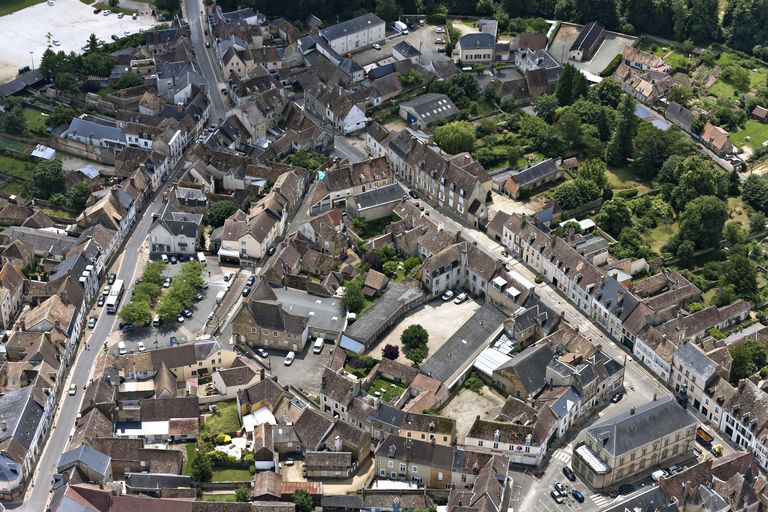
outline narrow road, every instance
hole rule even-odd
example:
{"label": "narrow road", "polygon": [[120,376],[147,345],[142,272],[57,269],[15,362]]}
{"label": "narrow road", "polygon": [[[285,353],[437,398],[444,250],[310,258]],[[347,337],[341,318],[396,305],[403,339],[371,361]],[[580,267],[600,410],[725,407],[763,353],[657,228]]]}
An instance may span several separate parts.
{"label": "narrow road", "polygon": [[362,150],[358,148],[347,140],[343,135],[336,135],[334,138],[334,144],[335,152],[342,158],[349,160],[350,163],[355,163],[363,161],[367,159],[367,154]]}
{"label": "narrow road", "polygon": [[184,9],[191,31],[191,36],[197,62],[208,88],[208,94],[212,102],[213,110],[212,119],[214,123],[219,123],[226,118],[227,107],[221,95],[219,81],[218,65],[212,57],[211,52],[205,46],[205,32],[207,25],[202,15],[203,4],[198,0],[184,0]]}
{"label": "narrow road", "polygon": [[[83,387],[90,381],[91,375],[99,350],[103,350],[107,337],[115,328],[118,321],[117,315],[108,315],[102,307],[95,327],[89,334],[87,330],[68,379],[63,386],[58,408],[54,413],[53,425],[50,435],[37,464],[37,468],[25,495],[25,501],[16,509],[25,512],[39,512],[44,510],[50,494],[52,480],[60,455],[66,450],[69,440],[69,434],[73,427],[84,395]],[[117,269],[113,268],[109,271],[117,273],[117,278],[124,280],[130,288],[138,271],[137,264],[140,250],[146,239],[151,222],[153,213],[159,213],[163,204],[164,188],[173,181],[173,177],[181,166],[183,159],[169,178],[156,194],[154,199],[143,213],[140,220],[122,248],[122,256]],[[70,384],[77,385],[77,394],[73,396],[66,394]],[[130,293],[125,293],[122,304],[130,300]],[[90,350],[83,349],[86,343],[90,346]]]}

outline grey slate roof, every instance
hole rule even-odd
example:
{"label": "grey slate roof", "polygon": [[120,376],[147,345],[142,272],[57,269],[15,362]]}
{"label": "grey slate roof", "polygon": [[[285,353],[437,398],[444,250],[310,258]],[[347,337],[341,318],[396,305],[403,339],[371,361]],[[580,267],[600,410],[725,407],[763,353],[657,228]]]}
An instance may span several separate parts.
{"label": "grey slate roof", "polygon": [[80,462],[84,464],[89,468],[99,474],[105,476],[108,474],[111,463],[111,457],[100,452],[92,448],[87,444],[83,444],[75,449],[65,452],[60,456],[57,466],[57,471],[61,472],[69,467]]}
{"label": "grey slate roof", "polygon": [[447,95],[436,93],[428,93],[417,97],[409,101],[402,102],[400,106],[413,109],[418,116],[426,121],[432,121],[458,114],[459,110]]}
{"label": "grey slate roof", "polygon": [[477,49],[495,49],[495,37],[489,33],[471,33],[460,37],[459,44],[462,50]]}
{"label": "grey slate roof", "polygon": [[380,205],[387,204],[398,201],[403,197],[404,193],[403,189],[399,184],[395,183],[360,193],[354,196],[354,200],[360,210]]}
{"label": "grey slate roof", "polygon": [[384,24],[385,22],[375,14],[367,13],[367,14],[330,26],[324,29],[320,30],[320,35],[329,41],[354,34],[376,24]]}
{"label": "grey slate roof", "polygon": [[396,51],[403,55],[406,58],[410,58],[419,56],[420,52],[416,48],[406,41],[402,41],[393,47],[393,52]]}
{"label": "grey slate roof", "polygon": [[382,403],[373,419],[385,424],[400,428],[403,424],[405,419],[406,413],[402,410],[385,403]]}
{"label": "grey slate roof", "polygon": [[637,407],[634,412],[628,411],[618,415],[600,420],[585,429],[586,434],[599,443],[600,436],[607,437],[604,447],[613,457],[629,452],[652,441],[684,428],[696,426],[699,422],[696,418],[684,409],[670,396],[665,396],[654,401]]}
{"label": "grey slate roof", "polygon": [[516,174],[509,177],[521,186],[529,184],[557,172],[557,167],[555,161],[550,158],[537,163],[527,168],[521,170]]}
{"label": "grey slate roof", "polygon": [[160,216],[155,220],[150,228],[150,232],[155,227],[162,224],[172,235],[176,236],[183,235],[190,238],[196,239],[198,235],[198,230],[203,217],[203,214],[192,214],[178,210],[169,200],[166,204]]}
{"label": "grey slate roof", "polygon": [[690,343],[685,343],[677,349],[674,355],[675,359],[684,363],[691,367],[698,375],[707,379],[715,373],[717,367],[715,363],[703,353],[697,349]]}
{"label": "grey slate roof", "polygon": [[507,316],[490,303],[488,301],[448,339],[421,367],[421,371],[429,376],[445,383],[458,369],[464,365],[473,363],[469,359],[479,348],[487,342],[487,338],[506,320]]}
{"label": "grey slate roof", "polygon": [[549,344],[540,344],[531,346],[519,353],[508,362],[501,366],[496,370],[502,373],[510,371],[516,374],[521,382],[529,393],[531,393],[543,387],[545,383],[545,370],[547,366],[553,358],[554,354]]}
{"label": "grey slate roof", "polygon": [[24,90],[25,88],[45,80],[45,72],[39,68],[27,72],[6,83],[0,85],[0,96],[9,96],[15,94]]}
{"label": "grey slate roof", "polygon": [[571,51],[578,50],[585,50],[591,48],[596,41],[604,31],[604,27],[596,21],[592,21],[584,27],[570,48]]}
{"label": "grey slate roof", "polygon": [[128,487],[135,489],[170,489],[192,487],[192,480],[190,476],[160,473],[131,473],[126,476],[125,480]]}
{"label": "grey slate roof", "polygon": [[121,128],[113,127],[75,117],[72,120],[69,127],[62,135],[63,138],[68,135],[77,136],[99,140],[103,140],[116,141],[126,143],[126,137],[124,132]]}

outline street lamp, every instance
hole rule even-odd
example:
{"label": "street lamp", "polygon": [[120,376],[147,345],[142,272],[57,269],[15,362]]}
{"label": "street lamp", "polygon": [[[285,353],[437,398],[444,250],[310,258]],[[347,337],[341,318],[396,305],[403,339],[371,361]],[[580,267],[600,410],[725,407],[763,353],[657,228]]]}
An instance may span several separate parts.
{"label": "street lamp", "polygon": [[32,70],[36,69],[35,68],[34,65],[34,60],[33,53],[35,52],[31,51],[28,53],[30,53],[32,65]]}

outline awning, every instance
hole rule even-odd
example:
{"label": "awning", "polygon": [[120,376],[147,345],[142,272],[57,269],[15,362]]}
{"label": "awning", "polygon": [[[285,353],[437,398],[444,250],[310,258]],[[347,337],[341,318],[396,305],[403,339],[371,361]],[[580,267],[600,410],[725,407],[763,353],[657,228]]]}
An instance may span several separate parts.
{"label": "awning", "polygon": [[232,250],[221,248],[220,247],[218,254],[219,258],[232,259],[238,260],[239,262],[240,257],[240,253],[236,250]]}

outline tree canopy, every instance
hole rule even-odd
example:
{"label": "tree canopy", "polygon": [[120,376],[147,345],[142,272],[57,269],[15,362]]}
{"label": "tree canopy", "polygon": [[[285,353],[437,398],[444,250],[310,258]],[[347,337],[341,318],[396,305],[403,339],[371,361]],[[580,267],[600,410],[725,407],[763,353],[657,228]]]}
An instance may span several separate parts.
{"label": "tree canopy", "polygon": [[207,216],[209,224],[215,228],[216,227],[223,226],[225,220],[237,211],[237,206],[232,200],[222,200],[220,201],[216,201],[211,204],[208,209]]}
{"label": "tree canopy", "polygon": [[474,148],[475,138],[475,128],[469,123],[465,121],[455,121],[436,128],[434,134],[434,138],[439,147],[448,153],[453,154],[470,151]]}
{"label": "tree canopy", "polygon": [[61,162],[54,160],[43,160],[37,163],[32,173],[32,177],[28,185],[28,191],[31,196],[46,200],[54,194],[65,192],[64,173]]}
{"label": "tree canopy", "polygon": [[679,242],[690,240],[697,249],[716,247],[720,244],[724,225],[729,216],[723,201],[713,196],[702,196],[694,199],[687,204],[680,217],[679,229],[677,237]]}
{"label": "tree canopy", "polygon": [[758,341],[754,340],[748,340],[743,343],[733,346],[729,349],[732,359],[730,379],[733,384],[737,384],[739,380],[749,377],[754,374],[766,364],[766,350],[764,345]]}

